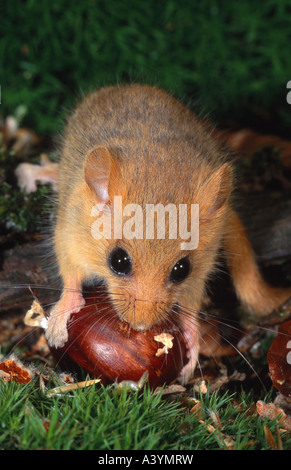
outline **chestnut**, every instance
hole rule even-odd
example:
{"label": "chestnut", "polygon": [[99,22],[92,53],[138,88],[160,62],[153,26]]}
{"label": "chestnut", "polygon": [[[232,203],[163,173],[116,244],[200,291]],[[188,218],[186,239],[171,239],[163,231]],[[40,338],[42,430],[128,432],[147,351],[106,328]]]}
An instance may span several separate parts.
{"label": "chestnut", "polygon": [[116,381],[120,382],[126,380],[138,381],[147,370],[150,387],[154,387],[169,383],[176,379],[186,361],[186,348],[182,336],[177,327],[172,326],[168,328],[164,325],[157,325],[153,329],[145,331],[137,331],[133,329],[125,321],[121,321],[107,295],[98,291],[85,296],[87,305],[78,313],[74,313],[68,324],[68,332],[69,338],[64,347],[56,349],[52,348],[52,352],[60,364],[67,364],[68,358],[96,378],[100,377],[104,384]]}

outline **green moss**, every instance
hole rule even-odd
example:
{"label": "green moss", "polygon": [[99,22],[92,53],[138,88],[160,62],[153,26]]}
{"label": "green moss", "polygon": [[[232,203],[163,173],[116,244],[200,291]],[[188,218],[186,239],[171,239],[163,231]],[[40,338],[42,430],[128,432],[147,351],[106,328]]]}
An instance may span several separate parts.
{"label": "green moss", "polygon": [[[236,450],[252,449],[265,450],[270,448],[264,433],[264,426],[267,425],[276,440],[276,420],[263,422],[255,410],[255,402],[251,393],[233,394],[221,391],[196,397],[200,400],[203,420],[183,406],[179,396],[169,399],[145,389],[142,393],[130,392],[117,393],[115,386],[103,387],[98,385],[64,394],[58,397],[48,398],[38,389],[37,380],[25,386],[0,382],[0,419],[1,423],[0,448],[8,450],[15,449],[58,449],[85,450],[102,449],[107,451],[126,450],[206,450],[227,449],[226,438],[231,439]],[[291,449],[290,434],[286,433],[281,435],[284,449]],[[214,413],[220,421],[220,427],[215,424]]]}

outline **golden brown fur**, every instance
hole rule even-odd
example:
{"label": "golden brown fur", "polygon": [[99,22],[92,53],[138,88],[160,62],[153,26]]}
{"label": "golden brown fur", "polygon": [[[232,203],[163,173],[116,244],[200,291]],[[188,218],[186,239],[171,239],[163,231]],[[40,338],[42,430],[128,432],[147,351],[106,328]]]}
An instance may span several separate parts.
{"label": "golden brown fur", "polygon": [[[102,89],[90,95],[83,101],[69,120],[65,135],[59,174],[59,192],[58,215],[55,233],[55,249],[65,289],[62,298],[51,314],[47,336],[50,343],[59,346],[66,340],[66,325],[71,313],[81,307],[83,301],[79,290],[83,281],[95,277],[105,280],[117,311],[133,328],[146,329],[168,318],[172,306],[178,304],[191,313],[192,322],[186,314],[178,319],[184,331],[189,351],[189,363],[183,372],[185,379],[193,372],[199,350],[199,325],[194,313],[199,311],[204,298],[207,279],[214,269],[219,249],[223,246],[239,299],[260,314],[266,313],[288,296],[285,291],[272,289],[264,283],[257,268],[252,251],[241,223],[231,206],[232,172],[227,156],[211,134],[186,106],[162,90],[144,85],[127,85]],[[181,239],[149,240],[145,239],[95,240],[90,233],[94,218],[91,214],[92,207],[100,201],[112,206],[114,195],[122,196],[123,205],[134,203],[143,207],[147,204],[199,204],[200,222],[199,248],[185,253],[180,248]],[[107,260],[110,253],[116,245],[123,247],[130,255],[133,265],[131,277],[118,277],[109,269]],[[169,275],[176,262],[187,254],[191,260],[191,274],[180,284],[169,283]]]}

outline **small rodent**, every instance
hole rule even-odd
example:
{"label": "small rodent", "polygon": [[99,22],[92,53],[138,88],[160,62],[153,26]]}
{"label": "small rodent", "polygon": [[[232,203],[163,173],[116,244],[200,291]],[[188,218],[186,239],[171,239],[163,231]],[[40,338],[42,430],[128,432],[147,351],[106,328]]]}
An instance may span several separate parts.
{"label": "small rodent", "polygon": [[[58,204],[54,243],[60,275],[63,281],[63,294],[50,315],[46,334],[50,346],[61,347],[67,340],[67,323],[72,312],[80,310],[84,304],[81,288],[84,281],[97,278],[105,282],[113,303],[119,315],[135,329],[145,330],[167,319],[171,311],[176,312],[187,343],[189,361],[180,374],[186,381],[194,371],[199,351],[199,324],[197,315],[205,298],[207,281],[216,268],[218,253],[223,248],[236,292],[241,302],[259,315],[267,314],[291,295],[291,291],[272,287],[266,284],[260,274],[244,228],[232,205],[231,195],[233,186],[232,165],[226,152],[212,136],[210,128],[199,120],[184,104],[164,91],[149,85],[132,84],[104,88],[87,96],[70,117],[64,135],[58,178]],[[92,208],[98,203],[107,205],[113,212],[108,217],[114,217],[113,196],[121,196],[123,206],[134,204],[144,208],[146,204],[183,205],[199,204],[199,244],[195,250],[181,250],[181,236],[175,238],[94,238],[91,232],[93,221]]]}

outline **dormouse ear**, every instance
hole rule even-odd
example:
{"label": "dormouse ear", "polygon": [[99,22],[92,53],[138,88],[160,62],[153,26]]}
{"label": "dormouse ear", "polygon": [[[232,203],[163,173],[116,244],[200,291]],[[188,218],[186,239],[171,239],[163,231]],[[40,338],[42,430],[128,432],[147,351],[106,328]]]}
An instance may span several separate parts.
{"label": "dormouse ear", "polygon": [[114,160],[111,154],[107,148],[102,146],[98,146],[89,151],[85,161],[84,168],[85,180],[91,190],[99,203],[103,203],[105,204],[110,200],[109,193],[109,184],[111,177],[114,172],[115,168]]}
{"label": "dormouse ear", "polygon": [[231,192],[232,188],[232,168],[228,163],[224,163],[218,170],[216,170],[213,174],[208,181],[205,187],[205,197],[206,203],[204,204],[203,217],[206,219],[214,215],[226,202]]}

